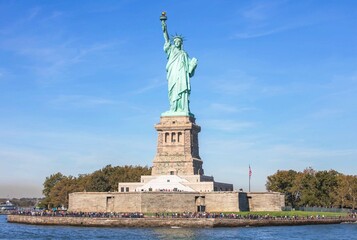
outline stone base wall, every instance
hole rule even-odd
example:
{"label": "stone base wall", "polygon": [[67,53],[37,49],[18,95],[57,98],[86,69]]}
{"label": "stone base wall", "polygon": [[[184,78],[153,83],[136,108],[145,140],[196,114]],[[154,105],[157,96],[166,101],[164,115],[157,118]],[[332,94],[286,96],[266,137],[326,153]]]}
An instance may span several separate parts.
{"label": "stone base wall", "polygon": [[120,194],[114,194],[113,196],[115,200],[114,199],[114,203],[113,210],[110,212],[142,212],[141,209],[142,199],[140,194],[130,193],[122,193],[124,194],[118,193]]}
{"label": "stone base wall", "polygon": [[237,192],[215,192],[212,194],[206,194],[205,197],[206,211],[209,212],[238,212],[240,211],[239,206],[239,196],[238,198],[239,193]]}
{"label": "stone base wall", "polygon": [[107,199],[108,198],[106,197],[111,195],[107,193],[98,193],[86,192],[84,193],[75,193],[69,194],[69,207],[71,211],[75,211],[94,212],[105,212],[107,211],[107,207],[106,203]]}
{"label": "stone base wall", "polygon": [[196,212],[197,210],[195,203],[195,197],[201,195],[197,193],[185,193],[163,192],[154,192],[152,193],[144,193],[140,194],[141,196],[141,212],[148,212],[152,213],[157,212]]}
{"label": "stone base wall", "polygon": [[117,192],[111,193],[89,192],[79,192],[69,194],[69,211],[96,212],[141,212],[145,213],[166,212],[198,212],[198,206],[204,206],[206,212],[228,212],[251,211],[281,211],[281,208],[285,206],[284,201],[284,195],[280,193],[270,192],[257,193],[231,192],[141,192],[129,192],[121,193]]}
{"label": "stone base wall", "polygon": [[285,206],[285,201],[284,194],[283,194],[276,192],[251,192],[247,193],[250,211],[281,211],[283,206],[284,208]]}
{"label": "stone base wall", "polygon": [[205,193],[201,192],[129,192],[121,193],[117,192],[113,193],[85,192],[79,192],[69,194],[69,211],[74,211],[91,212],[95,211],[100,212],[141,212],[145,213],[166,212],[198,212],[198,206],[204,206],[206,212],[234,212],[245,211],[248,207],[248,203],[246,200],[245,193],[235,192],[209,192]]}
{"label": "stone base wall", "polygon": [[12,215],[8,215],[7,221],[11,223],[36,224],[37,225],[59,225],[82,226],[111,227],[182,227],[197,228],[220,227],[238,227],[257,226],[255,227],[264,226],[287,226],[302,225],[325,224],[338,224],[344,222],[350,222],[352,223],[357,221],[353,218],[317,219],[286,220],[260,220],[238,219],[205,218],[187,218],[183,219],[171,218],[97,218],[75,217],[48,217],[34,216]]}

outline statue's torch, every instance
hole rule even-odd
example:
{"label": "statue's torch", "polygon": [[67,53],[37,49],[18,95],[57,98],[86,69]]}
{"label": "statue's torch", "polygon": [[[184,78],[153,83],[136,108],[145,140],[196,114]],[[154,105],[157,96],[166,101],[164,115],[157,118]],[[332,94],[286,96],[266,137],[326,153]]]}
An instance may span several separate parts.
{"label": "statue's torch", "polygon": [[163,11],[161,14],[160,19],[162,21],[166,21],[167,19],[166,12]]}

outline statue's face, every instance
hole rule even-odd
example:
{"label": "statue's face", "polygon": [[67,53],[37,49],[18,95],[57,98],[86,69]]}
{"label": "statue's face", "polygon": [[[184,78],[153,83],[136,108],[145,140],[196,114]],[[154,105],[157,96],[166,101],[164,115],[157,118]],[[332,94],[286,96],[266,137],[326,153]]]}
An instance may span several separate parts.
{"label": "statue's face", "polygon": [[175,38],[174,40],[174,44],[177,48],[181,49],[182,44],[182,40],[179,38]]}

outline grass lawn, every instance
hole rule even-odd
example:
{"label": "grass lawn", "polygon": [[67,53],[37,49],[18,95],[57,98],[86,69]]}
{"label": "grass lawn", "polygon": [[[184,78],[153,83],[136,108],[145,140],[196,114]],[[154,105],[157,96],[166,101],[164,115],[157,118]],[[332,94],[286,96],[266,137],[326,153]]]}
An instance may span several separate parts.
{"label": "grass lawn", "polygon": [[[300,211],[263,211],[259,212],[224,212],[224,214],[231,214],[231,213],[243,216],[250,215],[255,215],[264,216],[268,214],[271,216],[280,217],[288,216],[309,217],[311,216],[316,217],[317,215],[321,216],[323,215],[326,217],[337,217],[341,216],[343,217],[348,215],[348,213],[342,212],[320,212]],[[145,213],[145,216],[155,216],[155,213]],[[166,215],[167,213],[170,217],[171,216],[172,212],[165,212]]]}
{"label": "grass lawn", "polygon": [[277,216],[275,217],[281,216],[279,217],[286,216],[291,216],[306,217],[311,216],[316,217],[317,215],[321,216],[323,215],[326,217],[332,217],[347,216],[348,214],[349,213],[341,212],[319,212],[301,211],[264,211],[260,212],[237,212],[234,214],[243,215],[241,216],[250,215],[258,215],[260,216],[269,214],[271,216]]}

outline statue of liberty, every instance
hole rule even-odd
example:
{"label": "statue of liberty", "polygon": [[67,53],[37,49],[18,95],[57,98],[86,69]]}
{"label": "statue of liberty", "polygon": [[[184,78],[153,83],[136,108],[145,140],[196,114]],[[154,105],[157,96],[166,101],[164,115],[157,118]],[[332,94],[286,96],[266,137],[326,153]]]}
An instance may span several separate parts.
{"label": "statue of liberty", "polygon": [[183,49],[183,38],[181,35],[177,35],[173,36],[173,41],[171,44],[167,28],[166,21],[167,19],[166,14],[167,13],[163,12],[160,18],[162,24],[162,28],[165,41],[164,46],[164,51],[166,52],[168,61],[166,66],[168,85],[168,94],[170,105],[170,110],[162,114],[162,116],[194,116],[190,111],[189,104],[189,98],[191,89],[190,82],[190,78],[193,77],[195,70],[197,66],[197,59],[195,58],[190,59],[187,54]]}

